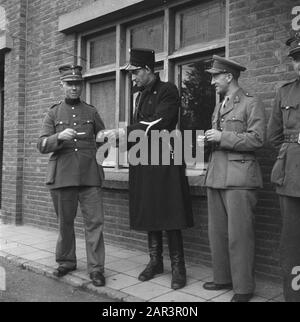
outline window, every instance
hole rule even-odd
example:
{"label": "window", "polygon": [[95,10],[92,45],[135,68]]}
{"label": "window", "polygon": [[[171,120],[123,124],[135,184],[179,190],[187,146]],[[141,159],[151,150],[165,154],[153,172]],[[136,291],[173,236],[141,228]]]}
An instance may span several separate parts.
{"label": "window", "polygon": [[178,12],[176,16],[176,22],[177,26],[176,31],[176,50],[193,45],[207,42],[225,37],[225,1],[218,1],[216,2],[207,2],[195,7]]}
{"label": "window", "polygon": [[[91,104],[95,106],[104,123],[106,128],[110,129],[116,127],[115,117],[116,109],[116,104],[115,100],[116,96],[115,89],[115,76],[110,76],[90,81],[89,86],[89,95]],[[115,148],[111,148],[108,156],[104,161],[103,165],[109,167],[114,167],[116,164],[116,156],[117,152]]]}
{"label": "window", "polygon": [[[224,55],[226,43],[225,6],[226,0],[219,0],[195,1],[179,0],[175,2],[168,2],[163,6],[157,6],[149,12],[140,11],[111,22],[94,30],[81,33],[78,37],[79,58],[78,63],[84,64],[84,76],[86,83],[85,93],[87,102],[96,106],[104,122],[107,129],[126,126],[132,122],[135,109],[135,101],[137,94],[132,86],[131,76],[125,71],[123,66],[128,60],[130,47],[154,49],[156,53],[156,70],[163,81],[169,81],[177,84],[181,97],[181,106],[178,125],[180,129],[201,130],[208,130],[211,125],[211,116],[217,100],[214,89],[210,84],[210,75],[204,71],[209,67],[213,53]],[[109,156],[103,165],[118,170],[128,167],[124,154],[118,155],[118,149],[111,149]],[[198,164],[188,164],[189,169],[199,169]],[[196,139],[194,134],[193,149],[195,149]]]}
{"label": "window", "polygon": [[162,52],[164,48],[164,17],[157,17],[159,18],[152,19],[142,23],[129,27],[128,31],[130,35],[130,47],[142,48],[153,49],[158,53]]}
{"label": "window", "polygon": [[98,81],[94,81],[90,83],[90,98],[91,104],[96,107],[104,122],[107,128],[113,128],[116,126],[115,117],[116,106],[115,101],[115,77],[106,79],[105,78]]}
{"label": "window", "polygon": [[89,40],[87,48],[88,52],[88,66],[90,69],[107,65],[116,63],[116,32],[109,32],[111,33],[106,33],[98,36]]}
{"label": "window", "polygon": [[[205,131],[211,128],[211,119],[216,103],[216,96],[214,86],[211,85],[211,75],[204,70],[210,68],[212,61],[212,52],[210,55],[206,55],[195,58],[189,61],[184,61],[177,64],[178,74],[178,86],[181,99],[181,106],[179,120],[179,127],[182,131],[187,130],[192,130],[193,136],[193,144],[192,146],[193,156],[195,156],[196,142],[196,130],[201,130]],[[189,164],[189,168],[197,168],[200,164]],[[208,150],[205,151],[204,160],[208,161]],[[219,55],[224,55],[223,52],[218,52]]]}

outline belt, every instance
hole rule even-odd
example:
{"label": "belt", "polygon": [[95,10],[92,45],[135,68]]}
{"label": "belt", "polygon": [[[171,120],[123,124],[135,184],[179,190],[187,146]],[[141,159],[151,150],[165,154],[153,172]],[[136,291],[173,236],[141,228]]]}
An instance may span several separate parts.
{"label": "belt", "polygon": [[284,139],[285,143],[296,143],[300,144],[300,133],[296,133],[298,134],[284,134]]}

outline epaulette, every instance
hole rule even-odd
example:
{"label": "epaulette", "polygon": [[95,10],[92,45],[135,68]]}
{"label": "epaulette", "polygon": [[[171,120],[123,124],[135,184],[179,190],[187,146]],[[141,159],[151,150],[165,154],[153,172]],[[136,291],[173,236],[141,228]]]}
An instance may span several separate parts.
{"label": "epaulette", "polygon": [[295,83],[297,80],[298,79],[294,80],[290,82],[286,83],[280,87],[284,87],[291,84]]}
{"label": "epaulette", "polygon": [[56,106],[61,104],[62,102],[63,101],[59,101],[59,102],[51,106],[50,109],[54,108]]}
{"label": "epaulette", "polygon": [[243,89],[242,88],[242,92],[245,96],[249,97],[253,97],[253,95]]}
{"label": "epaulette", "polygon": [[84,101],[82,101],[83,103],[87,105],[92,107],[93,108],[97,108],[91,104],[88,103]]}

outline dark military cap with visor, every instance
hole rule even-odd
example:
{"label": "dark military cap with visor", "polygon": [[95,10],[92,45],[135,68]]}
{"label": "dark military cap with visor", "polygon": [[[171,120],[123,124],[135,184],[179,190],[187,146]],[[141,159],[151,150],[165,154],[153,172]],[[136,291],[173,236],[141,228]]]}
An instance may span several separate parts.
{"label": "dark military cap with visor", "polygon": [[296,55],[295,54],[300,52],[300,32],[298,32],[292,31],[291,36],[286,42],[286,45],[290,47],[289,54],[288,56],[292,57]]}
{"label": "dark military cap with visor", "polygon": [[81,70],[82,72],[82,66],[78,65],[72,65],[68,64],[70,65],[63,65],[59,67],[60,76],[60,80],[63,81],[83,81],[82,75]]}
{"label": "dark military cap with visor", "polygon": [[239,76],[241,71],[245,71],[246,69],[245,67],[236,62],[217,55],[213,55],[213,63],[211,68],[206,70],[208,72],[212,74],[230,73],[235,76]]}

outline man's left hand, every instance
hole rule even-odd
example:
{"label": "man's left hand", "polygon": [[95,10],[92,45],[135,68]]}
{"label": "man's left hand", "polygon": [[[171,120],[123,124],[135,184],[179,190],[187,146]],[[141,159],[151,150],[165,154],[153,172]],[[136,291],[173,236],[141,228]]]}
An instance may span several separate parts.
{"label": "man's left hand", "polygon": [[205,136],[208,142],[220,142],[221,140],[222,132],[219,131],[214,129],[210,129],[212,130],[209,130],[205,132]]}

